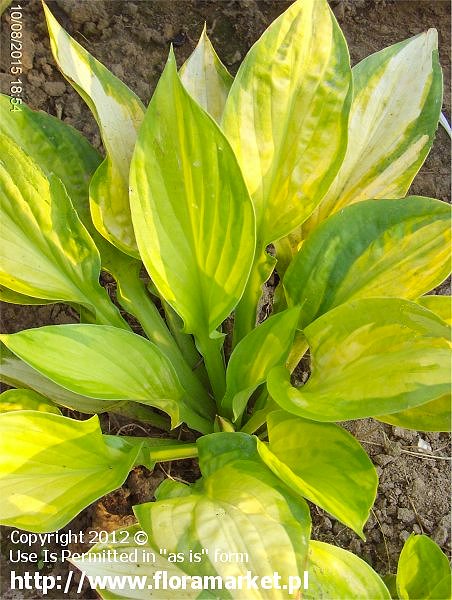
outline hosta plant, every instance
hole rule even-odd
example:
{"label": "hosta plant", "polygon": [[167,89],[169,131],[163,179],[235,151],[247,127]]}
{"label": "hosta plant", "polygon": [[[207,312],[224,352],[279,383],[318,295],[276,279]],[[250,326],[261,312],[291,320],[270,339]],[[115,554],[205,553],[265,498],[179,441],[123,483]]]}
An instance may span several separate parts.
{"label": "hosta plant", "polygon": [[[45,6],[53,55],[61,71],[94,112],[106,152],[101,157],[79,133],[58,119],[1,97],[1,216],[3,224],[1,298],[20,305],[65,302],[79,310],[81,324],[40,327],[1,337],[4,346],[0,378],[14,388],[1,395],[1,523],[40,533],[61,528],[91,502],[121,486],[134,466],[198,456],[202,477],[192,485],[166,479],[156,491],[156,501],[134,507],[138,523],[127,532],[145,531],[150,550],[184,555],[205,549],[201,562],[171,563],[163,556],[148,564],[89,563],[91,572],[155,572],[163,569],[172,574],[238,576],[250,571],[259,578],[278,572],[283,582],[309,571],[309,586],[303,598],[390,598],[388,588],[370,566],[347,551],[310,539],[309,499],[361,536],[376,494],[377,473],[361,445],[337,422],[366,417],[419,430],[449,430],[449,306],[446,298],[427,294],[449,274],[450,210],[442,201],[405,194],[432,145],[440,114],[442,82],[434,30],[396,44],[350,68],[347,45],[326,0],[298,0],[256,41],[233,79],[215,53],[205,31],[192,55],[178,72],[172,49],[149,107],[63,30]],[[148,437],[104,435],[97,414],[116,412],[168,432],[184,423],[196,434],[184,443],[173,434]],[[278,278],[271,317],[259,310],[262,287],[275,270]],[[290,373],[309,352],[311,375],[304,385],[298,386]],[[116,280],[119,310],[99,283],[101,270]],[[248,562],[215,562],[215,552],[247,553]],[[287,591],[259,589],[246,597],[287,597]],[[133,551],[130,535],[109,540],[109,546]],[[60,413],[62,406],[94,416],[78,421]],[[125,312],[136,317],[143,330],[131,331]],[[400,597],[411,598],[410,585],[400,578]],[[216,597],[242,597],[239,591],[221,591]],[[119,597],[149,597],[132,590]],[[110,590],[99,591],[105,598],[118,597]]]}

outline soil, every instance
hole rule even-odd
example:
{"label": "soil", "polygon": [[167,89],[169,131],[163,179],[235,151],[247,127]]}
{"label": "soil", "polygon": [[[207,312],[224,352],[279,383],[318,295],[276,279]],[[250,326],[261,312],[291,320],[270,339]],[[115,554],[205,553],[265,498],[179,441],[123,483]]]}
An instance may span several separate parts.
{"label": "soil", "polygon": [[[50,8],[66,29],[84,46],[119,77],[147,104],[165,63],[170,41],[174,45],[178,63],[182,64],[194,47],[205,20],[211,38],[222,60],[234,74],[247,50],[263,31],[290,3],[283,0],[197,0],[107,1],[52,0],[48,2]],[[412,531],[428,533],[450,556],[450,436],[442,433],[420,433],[396,428],[370,420],[359,420],[345,425],[363,444],[374,462],[380,477],[378,496],[365,530],[367,539],[364,543],[348,529],[316,507],[312,507],[314,538],[337,544],[360,555],[382,574],[395,571],[398,556],[404,541]],[[433,27],[439,30],[440,58],[444,72],[445,85],[444,112],[450,121],[450,2],[439,0],[331,0],[331,5],[348,41],[353,64],[377,50]],[[79,97],[57,71],[50,51],[41,6],[36,0],[23,1],[25,37],[24,44],[25,88],[23,98],[31,106],[58,116],[84,133],[96,147],[101,148],[97,125]],[[132,472],[122,488],[90,506],[69,525],[65,530],[112,529],[132,522],[132,504],[152,500],[155,488],[164,476],[162,467],[157,466],[153,473],[139,467]],[[433,150],[412,186],[411,192],[450,201],[450,146],[446,132],[439,128]],[[65,305],[34,307],[2,305],[2,331],[11,332],[47,324],[76,322],[76,314]],[[42,598],[38,592],[9,591],[9,569],[21,572],[21,567],[3,560],[1,596],[5,600],[13,598]],[[163,467],[174,476],[190,482],[199,475],[195,461],[182,461]],[[5,50],[1,59],[0,87],[3,93],[9,93],[8,54]],[[51,568],[43,567],[41,573],[65,576],[69,565],[59,563]],[[113,423],[107,418],[109,431],[114,432],[121,427],[129,427],[132,435],[135,425],[117,418]],[[8,18],[2,17],[1,47],[8,48]],[[3,558],[11,547],[8,528],[3,528]],[[67,598],[95,598],[95,594],[86,588],[81,596],[76,596],[74,585]],[[439,293],[450,293],[449,285],[443,285]],[[45,598],[59,598],[58,593],[49,592]]]}

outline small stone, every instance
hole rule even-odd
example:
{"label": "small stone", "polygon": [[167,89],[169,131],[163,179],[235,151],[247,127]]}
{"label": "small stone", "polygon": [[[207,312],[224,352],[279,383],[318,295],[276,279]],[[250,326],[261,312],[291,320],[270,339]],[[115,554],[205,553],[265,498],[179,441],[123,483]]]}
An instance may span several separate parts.
{"label": "small stone", "polygon": [[411,509],[405,508],[399,508],[397,512],[397,518],[403,522],[406,523],[412,523],[415,519],[415,513]]}
{"label": "small stone", "polygon": [[92,36],[97,34],[97,28],[94,22],[86,22],[83,26],[83,34],[86,36]]}
{"label": "small stone", "polygon": [[332,529],[332,521],[326,516],[324,516],[322,520],[322,524],[325,529],[330,530]]}
{"label": "small stone", "polygon": [[34,87],[41,87],[45,82],[45,78],[43,74],[34,70],[30,71],[29,71],[27,75],[27,79],[28,83]]}
{"label": "small stone", "polygon": [[66,89],[66,87],[65,83],[57,81],[53,82],[45,82],[44,85],[44,90],[49,96],[56,97],[60,96],[65,93]]}
{"label": "small stone", "polygon": [[432,452],[432,448],[429,442],[428,442],[422,438],[419,438],[417,446],[422,450],[426,452],[431,453]]}
{"label": "small stone", "polygon": [[51,76],[53,71],[52,67],[47,63],[44,63],[42,66],[42,70],[45,74],[47,76]]}
{"label": "small stone", "polygon": [[119,79],[123,79],[124,77],[124,70],[123,65],[119,63],[116,63],[112,65],[111,70]]}
{"label": "small stone", "polygon": [[450,534],[450,515],[446,515],[440,520],[438,525],[435,529],[432,534],[432,538],[439,546],[444,546],[449,538]]}
{"label": "small stone", "polygon": [[393,457],[386,454],[379,454],[375,456],[374,455],[374,460],[378,465],[383,466],[383,467],[392,462],[393,462],[394,458]]}
{"label": "small stone", "polygon": [[399,535],[399,537],[403,543],[404,542],[409,538],[410,534],[407,530],[402,530]]}
{"label": "small stone", "polygon": [[399,427],[394,427],[393,430],[394,436],[407,441],[410,442],[414,440],[416,436],[416,432],[412,431]]}
{"label": "small stone", "polygon": [[434,525],[432,521],[426,518],[421,517],[421,520],[423,528],[428,532],[431,533],[433,529],[433,525]]}
{"label": "small stone", "polygon": [[242,57],[242,55],[240,51],[238,50],[236,50],[232,57],[230,59],[230,64],[233,64],[241,61]]}
{"label": "small stone", "polygon": [[420,478],[416,478],[411,484],[410,488],[410,493],[412,497],[424,497],[426,493],[426,485],[424,481]]}
{"label": "small stone", "polygon": [[127,2],[124,9],[125,14],[129,15],[130,16],[136,16],[136,15],[138,12],[138,7],[135,3],[129,2]]}
{"label": "small stone", "polygon": [[416,522],[413,526],[413,532],[417,534],[421,534],[423,533],[421,529],[417,523]]}

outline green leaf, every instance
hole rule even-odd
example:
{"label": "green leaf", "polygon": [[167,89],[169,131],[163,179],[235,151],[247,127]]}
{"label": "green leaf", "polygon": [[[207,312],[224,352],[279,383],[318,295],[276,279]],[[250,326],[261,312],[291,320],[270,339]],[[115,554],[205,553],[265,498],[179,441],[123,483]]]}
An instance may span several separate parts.
{"label": "green leaf", "polygon": [[8,385],[21,388],[22,387],[29,388],[59,405],[88,414],[107,412],[111,411],[117,404],[117,401],[108,401],[92,399],[72,392],[56,384],[39,373],[8,350],[2,345],[0,356],[0,381]]}
{"label": "green leaf", "polygon": [[135,462],[140,447],[131,447],[124,442],[124,448],[108,446],[103,437],[97,415],[86,421],[78,421],[62,416],[35,411],[15,411],[0,415],[0,492],[3,500],[0,521],[4,525],[36,532],[54,531],[64,526],[84,508],[97,499],[121,486]]}
{"label": "green leaf", "polygon": [[347,152],[338,174],[318,209],[303,227],[303,234],[305,238],[320,221],[349,204],[370,198],[399,198],[405,196],[411,183],[431,148],[438,123],[442,101],[442,76],[438,58],[436,29],[431,30],[389,47],[368,57],[353,68],[354,95],[350,113]]}
{"label": "green leaf", "polygon": [[348,115],[351,99],[351,73],[346,42],[325,0],[297,0],[279,18],[274,21],[249,51],[236,76],[226,103],[223,119],[223,127],[241,166],[256,210],[259,249],[287,234],[308,217],[323,197],[339,168],[346,149]]}
{"label": "green leaf", "polygon": [[179,80],[172,52],[147,111],[134,153],[131,170],[131,206],[138,246],[146,267],[160,293],[184,320],[186,333],[192,333],[200,339],[210,336],[233,309],[242,294],[250,269],[254,252],[254,219],[253,208],[234,155],[220,129],[187,93]]}
{"label": "green leaf", "polygon": [[0,147],[2,158],[0,165],[0,216],[2,224],[2,264],[0,274],[0,283],[9,289],[23,295],[46,300],[72,302],[86,307],[95,314],[98,321],[113,323],[120,327],[127,327],[105,291],[99,284],[100,264],[99,254],[91,238],[79,219],[60,179],[53,175],[47,178],[36,163],[28,156],[7,136],[0,136]]}
{"label": "green leaf", "polygon": [[41,395],[31,390],[23,389],[11,389],[0,394],[0,413],[4,412],[24,410],[30,410],[39,411],[56,414],[62,414],[56,406]]}
{"label": "green leaf", "polygon": [[[130,527],[112,532],[105,543],[98,543],[82,556],[77,556],[68,560],[89,577],[97,578],[96,592],[105,600],[150,600],[154,595],[145,585],[142,590],[129,588],[118,590],[114,583],[114,578],[118,576],[145,577],[148,584],[153,585],[153,578],[155,574],[163,571],[167,572],[168,580],[173,576],[181,578],[185,573],[176,565],[168,560],[144,541],[143,531],[136,524]],[[172,589],[158,589],[158,600],[174,600],[176,594],[184,600],[193,600],[199,597],[200,590],[191,590],[188,586],[186,590],[176,592]],[[121,556],[126,560],[104,560],[109,550],[115,552],[117,556]],[[100,583],[104,577],[112,580],[104,579],[105,589],[100,587]]]}
{"label": "green leaf", "polygon": [[452,325],[452,300],[450,296],[436,295],[427,295],[421,297],[417,299],[417,303],[426,308],[430,310],[436,314],[444,321],[449,325]]}
{"label": "green leaf", "polygon": [[253,330],[237,345],[232,354],[229,361],[226,374],[226,393],[222,403],[222,408],[236,420],[241,416],[252,393],[259,385],[265,381],[267,375],[271,368],[285,363],[290,351],[299,317],[299,309],[295,308],[272,316]]}
{"label": "green leaf", "polygon": [[366,562],[353,554],[339,547],[311,539],[309,546],[309,559],[308,563],[309,577],[309,586],[303,598],[307,600],[318,600],[322,598],[338,600],[390,600],[391,596],[381,578]]}
{"label": "green leaf", "polygon": [[451,572],[449,562],[445,554],[441,550],[438,545],[425,535],[417,535],[413,534],[406,540],[399,559],[396,582],[398,594],[401,600],[449,600],[451,596]]}
{"label": "green leaf", "polygon": [[375,417],[377,420],[397,426],[418,431],[426,431],[430,432],[434,431],[445,432],[451,431],[451,394],[447,393],[434,400],[407,410],[387,415],[380,415]]}
{"label": "green leaf", "polygon": [[130,214],[128,195],[128,178],[130,163],[137,134],[144,115],[144,107],[136,95],[123,83],[73,39],[67,33],[59,24],[44,3],[44,9],[49,31],[51,50],[59,68],[68,81],[81,96],[90,108],[99,126],[107,156],[96,172],[91,182],[90,189],[91,210],[95,226],[104,237],[123,251],[136,257],[138,256]]}
{"label": "green leaf", "polygon": [[204,110],[210,114],[216,121],[220,123],[226,101],[233,79],[219,58],[208,37],[205,25],[201,36],[195,49],[181,68],[179,72],[181,80],[185,88]]}
{"label": "green leaf", "polygon": [[138,335],[114,327],[93,325],[59,325],[27,330],[11,335],[1,335],[0,339],[13,352],[32,367],[59,385],[81,395],[104,400],[131,400],[156,407],[170,415],[173,428],[184,421],[196,428],[201,427],[201,431],[209,431],[211,425],[186,404],[187,397],[171,364],[162,352],[153,343]]}
{"label": "green leaf", "polygon": [[60,178],[81,221],[88,231],[99,251],[103,268],[116,276],[119,267],[123,267],[124,262],[130,270],[131,258],[122,253],[100,235],[92,222],[89,203],[89,185],[91,178],[101,161],[100,155],[79,132],[59,119],[40,111],[31,110],[25,103],[21,103],[21,110],[17,112],[10,112],[10,100],[8,96],[0,95],[0,132],[9,137],[39,166],[47,177],[53,173]]}
{"label": "green leaf", "polygon": [[168,432],[170,428],[169,420],[160,414],[156,414],[150,407],[131,401],[123,401],[123,402],[93,399],[71,392],[48,379],[21,360],[2,345],[0,355],[0,381],[15,387],[32,389],[58,405],[87,414],[110,412],[151,424]]}
{"label": "green leaf", "polygon": [[[168,552],[183,552],[187,557],[190,550],[197,551],[205,547],[208,551],[199,563],[183,562],[177,566],[189,575],[246,576],[247,570],[258,576],[271,576],[277,570],[283,583],[287,583],[289,576],[301,573],[305,564],[310,528],[310,518],[306,503],[300,498],[296,498],[271,472],[260,460],[256,448],[256,439],[241,433],[216,433],[198,439],[200,463],[203,478],[190,488],[191,494],[167,497],[159,501],[133,507],[141,525],[149,536],[149,543],[154,549],[166,548]],[[247,591],[247,598],[287,598],[287,591]],[[225,563],[215,559],[215,552],[248,553],[248,561],[231,560]],[[243,590],[215,592],[218,598],[243,598]]]}
{"label": "green leaf", "polygon": [[280,367],[273,369],[268,376],[268,389],[273,398],[286,411],[307,418],[320,421],[336,421],[361,418],[386,413],[393,413],[427,403],[450,391],[450,328],[437,316],[413,302],[397,299],[358,299],[333,309],[312,323],[304,331],[311,350],[312,361],[310,378],[304,386],[298,389],[291,386],[288,371]]}
{"label": "green leaf", "polygon": [[0,284],[0,301],[6,302],[14,304],[27,305],[40,305],[51,304],[55,302],[55,301],[39,298],[35,298],[16,292],[5,287]]}
{"label": "green leaf", "polygon": [[370,200],[348,207],[321,224],[305,242],[284,276],[284,285],[289,305],[298,305],[302,307],[300,326],[305,327],[314,320],[334,307],[356,298],[393,296],[414,299],[433,288],[446,278],[450,269],[450,249],[451,217],[450,208],[446,203],[424,197],[411,197],[400,200]]}
{"label": "green leaf", "polygon": [[328,423],[317,423],[293,416],[283,411],[272,412],[267,418],[269,441],[269,445],[259,442],[258,449],[262,459],[276,475],[293,490],[316,504],[350,527],[364,539],[363,527],[369,516],[376,494],[378,479],[374,466],[361,446],[352,435],[337,425]]}

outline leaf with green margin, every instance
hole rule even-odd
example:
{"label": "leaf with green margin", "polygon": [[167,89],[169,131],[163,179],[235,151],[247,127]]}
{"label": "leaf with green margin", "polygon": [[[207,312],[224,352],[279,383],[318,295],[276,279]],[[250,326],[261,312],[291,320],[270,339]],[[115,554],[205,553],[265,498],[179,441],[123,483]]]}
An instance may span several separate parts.
{"label": "leaf with green margin", "polygon": [[414,430],[432,432],[432,431],[447,432],[451,432],[451,394],[447,393],[436,399],[411,409],[387,415],[380,415],[373,418],[392,425]]}
{"label": "leaf with green margin", "polygon": [[304,327],[331,309],[352,299],[371,297],[397,297],[414,299],[433,288],[446,278],[450,270],[450,259],[451,216],[450,207],[445,203],[434,199],[419,197],[410,197],[405,199],[365,201],[349,207],[327,219],[304,243],[289,267],[284,278],[284,286],[289,306],[301,305],[300,329]]}
{"label": "leaf with green margin", "polygon": [[320,221],[349,204],[370,198],[399,198],[405,196],[413,179],[423,163],[431,147],[438,124],[442,101],[442,75],[438,57],[436,29],[431,30],[391,46],[366,58],[352,69],[354,90],[354,96],[350,112],[347,153],[335,179],[319,207],[302,228],[303,238],[307,237]]}
{"label": "leaf with green margin", "polygon": [[401,600],[449,600],[451,596],[451,571],[448,559],[435,542],[425,535],[418,535],[412,534],[406,541],[399,558],[396,582],[398,595]]}
{"label": "leaf with green margin", "polygon": [[130,164],[138,130],[144,115],[144,107],[138,97],[103,65],[93,57],[63,29],[43,2],[50,38],[51,50],[59,68],[64,76],[85,101],[92,112],[98,124],[107,156],[95,173],[90,185],[90,200],[93,222],[100,233],[108,240],[124,252],[139,259],[132,224],[128,196],[128,179]]}
{"label": "leaf with green margin", "polygon": [[302,388],[291,387],[288,370],[279,366],[270,372],[267,383],[271,396],[285,411],[310,419],[320,421],[337,421],[362,418],[385,413],[393,413],[427,403],[450,391],[450,328],[437,316],[413,302],[392,298],[357,299],[331,310],[308,326],[304,331],[311,350],[312,362],[312,376]]}
{"label": "leaf with green margin", "polygon": [[311,540],[309,544],[308,564],[309,578],[309,586],[303,595],[303,599],[310,600],[330,599],[339,600],[390,600],[391,596],[382,579],[365,561],[348,551],[336,546],[315,540]]}
{"label": "leaf with green margin", "polygon": [[0,301],[14,304],[25,305],[42,305],[51,304],[57,302],[53,300],[48,300],[40,298],[36,298],[25,295],[14,291],[7,288],[0,284]]}
{"label": "leaf with green margin", "polygon": [[98,320],[115,324],[119,327],[128,327],[110,300],[107,293],[99,284],[100,260],[97,249],[74,209],[61,180],[52,174],[48,180],[37,164],[8,136],[0,136],[0,148],[2,155],[0,166],[0,195],[2,230],[2,265],[0,277],[1,284],[17,293],[34,298],[56,301],[64,301],[80,304],[95,313]]}
{"label": "leaf with green margin", "polygon": [[416,302],[422,306],[430,310],[436,314],[445,322],[449,325],[452,325],[452,304],[450,296],[442,295],[426,295],[417,299]]}
{"label": "leaf with green margin", "polygon": [[205,26],[195,49],[179,71],[180,78],[186,90],[199,104],[207,112],[219,123],[222,117],[226,99],[229,93],[233,78],[219,58],[207,34]]}
{"label": "leaf with green margin", "polygon": [[71,392],[43,376],[8,350],[5,346],[1,344],[0,363],[0,381],[8,385],[20,388],[24,387],[36,391],[58,405],[87,414],[110,412],[151,424],[166,431],[170,429],[169,419],[160,414],[156,414],[150,407],[131,401],[111,401],[94,399]]}
{"label": "leaf with green margin", "polygon": [[242,414],[251,395],[257,387],[265,381],[267,375],[271,368],[285,363],[289,354],[292,345],[299,316],[299,308],[287,310],[272,316],[250,332],[245,338],[241,340],[232,353],[226,370],[226,393],[221,403],[222,409],[236,421]]}
{"label": "leaf with green margin", "polygon": [[184,421],[192,427],[203,432],[211,430],[210,423],[191,409],[186,403],[187,397],[170,362],[157,346],[140,336],[114,327],[95,325],[78,324],[49,326],[26,330],[10,335],[0,335],[1,341],[13,352],[32,367],[59,385],[81,395],[104,400],[130,400],[158,408],[170,415],[173,428]]}
{"label": "leaf with green margin", "polygon": [[346,150],[348,113],[351,101],[351,72],[346,42],[326,0],[297,0],[279,18],[274,21],[249,51],[236,76],[226,103],[222,125],[241,166],[256,209],[259,251],[264,250],[266,245],[286,235],[309,216],[327,191],[339,168]]}
{"label": "leaf with green margin", "polygon": [[25,389],[11,389],[0,394],[0,413],[21,410],[30,410],[46,412],[60,415],[61,413],[57,407],[43,396],[31,390]]}
{"label": "leaf with green margin", "polygon": [[[203,476],[191,489],[190,495],[167,497],[156,502],[135,506],[134,510],[142,528],[148,533],[150,546],[156,550],[163,547],[169,552],[183,552],[188,556],[189,550],[196,551],[206,547],[209,551],[199,563],[181,562],[177,566],[189,575],[208,575],[226,577],[246,576],[247,570],[258,576],[272,575],[276,570],[285,584],[287,577],[304,571],[310,531],[310,518],[308,508],[303,499],[295,497],[289,489],[281,483],[261,461],[256,448],[256,438],[240,433],[216,433],[198,439],[200,465]],[[215,550],[227,552],[248,552],[248,562],[214,562]],[[247,598],[287,598],[287,590],[247,590]],[[243,590],[215,591],[218,598],[243,598]]]}
{"label": "leaf with green margin", "polygon": [[37,163],[48,178],[52,172],[61,179],[80,219],[92,238],[100,254],[102,267],[115,276],[119,268],[130,268],[131,258],[121,252],[102,237],[94,226],[91,217],[89,203],[89,185],[91,178],[101,161],[100,155],[79,132],[61,120],[41,111],[34,111],[22,102],[20,112],[10,112],[10,97],[0,94],[0,131],[9,137],[18,145]]}
{"label": "leaf with green margin", "polygon": [[64,526],[84,508],[97,499],[121,486],[135,462],[141,446],[132,447],[124,441],[124,448],[109,446],[102,435],[97,415],[85,421],[78,421],[63,416],[35,411],[14,411],[0,415],[0,488],[3,501],[0,514],[0,522],[5,525],[36,532],[54,531]]}
{"label": "leaf with green margin", "polygon": [[159,292],[184,320],[185,332],[194,334],[198,339],[210,336],[233,309],[243,292],[253,259],[254,251],[255,228],[253,207],[234,155],[226,139],[216,124],[186,92],[178,77],[174,55],[171,51],[168,61],[149,106],[139,135],[132,161],[131,174],[131,208],[137,241],[143,261]]}
{"label": "leaf with green margin", "polygon": [[8,385],[21,388],[22,387],[29,388],[59,405],[88,414],[107,412],[111,411],[118,402],[92,399],[72,392],[58,385],[45,377],[21,360],[2,345],[0,356],[0,381]]}
{"label": "leaf with green margin", "polygon": [[258,442],[258,450],[262,459],[273,472],[277,476],[293,490],[309,500],[315,503],[356,532],[361,538],[365,539],[363,529],[375,499],[378,483],[378,477],[374,466],[357,440],[349,433],[337,425],[328,423],[318,423],[293,416],[283,411],[271,412],[267,417],[269,444]]}
{"label": "leaf with green margin", "polygon": [[[67,559],[89,577],[110,577],[114,578],[118,576],[147,577],[147,581],[152,584],[154,575],[163,571],[167,572],[168,579],[174,576],[181,578],[186,574],[176,565],[146,544],[134,542],[139,539],[142,531],[138,525],[133,525],[124,529],[117,530],[110,534],[108,540],[104,543],[97,543],[86,554]],[[154,595],[146,586],[143,590],[129,588],[118,590],[107,586],[107,589],[96,588],[96,592],[105,600],[151,600]],[[199,597],[200,590],[191,590],[189,587],[185,590],[177,592],[177,596],[184,600],[193,600]],[[174,600],[176,592],[170,588],[168,589],[158,589],[158,600]],[[123,557],[127,556],[127,560],[119,561],[102,559],[112,550]],[[203,595],[207,599],[213,596]]]}

